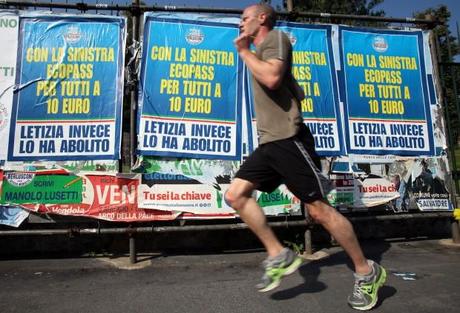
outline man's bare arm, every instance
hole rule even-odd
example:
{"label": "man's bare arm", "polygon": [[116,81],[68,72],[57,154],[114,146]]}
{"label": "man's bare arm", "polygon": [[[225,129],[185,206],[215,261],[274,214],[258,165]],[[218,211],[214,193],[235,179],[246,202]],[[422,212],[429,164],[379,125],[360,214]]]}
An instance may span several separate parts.
{"label": "man's bare arm", "polygon": [[249,69],[256,80],[260,83],[268,88],[273,90],[277,89],[280,85],[283,77],[285,73],[287,66],[286,62],[278,59],[270,59],[266,61],[258,59],[256,55],[249,50],[249,38],[243,35],[238,37],[234,42],[238,52],[240,56],[246,65]]}

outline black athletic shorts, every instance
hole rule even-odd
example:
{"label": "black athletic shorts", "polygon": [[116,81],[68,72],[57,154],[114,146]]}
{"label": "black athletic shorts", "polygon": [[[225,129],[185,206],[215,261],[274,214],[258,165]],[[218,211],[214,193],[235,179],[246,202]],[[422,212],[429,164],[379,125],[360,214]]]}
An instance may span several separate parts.
{"label": "black athletic shorts", "polygon": [[303,123],[298,134],[293,137],[260,145],[244,162],[235,175],[235,177],[246,180],[254,184],[258,190],[265,192],[273,192],[280,184],[284,183],[293,194],[302,201],[306,203],[325,198],[327,194],[331,189],[331,184],[329,180],[321,171],[321,165],[320,160],[314,149],[314,139],[307,127]]}

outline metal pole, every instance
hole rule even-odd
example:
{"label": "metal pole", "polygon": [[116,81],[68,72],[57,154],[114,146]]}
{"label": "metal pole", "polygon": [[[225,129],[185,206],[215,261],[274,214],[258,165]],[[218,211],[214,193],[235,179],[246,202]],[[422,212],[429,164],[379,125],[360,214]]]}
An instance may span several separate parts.
{"label": "metal pole", "polygon": [[311,231],[310,227],[307,227],[307,229],[304,234],[304,238],[305,248],[304,254],[308,256],[313,254],[312,243]]}
{"label": "metal pole", "polygon": [[[439,39],[437,35],[433,32],[435,42],[434,51],[436,55],[439,70],[439,74],[443,94],[442,95],[442,101],[445,119],[447,123],[446,131],[447,135],[448,147],[448,155],[451,162],[452,168],[455,165],[455,154],[452,148],[453,144],[452,133],[449,127],[450,127],[451,123],[449,111],[446,94],[446,83],[444,77],[444,63],[442,63],[441,55],[441,51],[439,43]],[[453,242],[458,243],[454,240],[459,240],[460,235],[459,234],[458,222],[454,219],[451,225],[452,234],[452,238]],[[453,193],[451,198],[454,204],[457,202],[455,193],[458,188],[458,183],[451,181],[451,192]],[[450,170],[455,171],[455,167]]]}
{"label": "metal pole", "polygon": [[455,220],[452,223],[452,239],[453,243],[458,244],[460,244],[460,232],[459,221]]}
{"label": "metal pole", "polygon": [[[460,244],[460,225],[459,227],[460,220],[453,219],[455,220],[452,223],[452,242],[458,244]],[[460,177],[458,174],[459,172],[456,167],[452,169],[456,175],[454,177],[455,180],[456,178],[455,185],[457,188],[457,193],[456,198],[457,206],[460,206],[459,201],[460,203],[460,192],[459,183]],[[460,120],[460,115],[459,102],[458,96],[457,94],[455,100],[457,103],[457,116]],[[460,45],[460,31],[458,27],[458,22],[456,23],[457,27],[457,43],[459,43]],[[454,138],[453,142],[454,146],[455,147],[458,143],[458,138]],[[453,158],[454,162],[452,162],[456,165],[455,157]],[[453,70],[457,71],[457,67]],[[455,79],[454,84],[455,85],[456,84],[456,80]],[[458,62],[454,64],[458,65]],[[455,156],[455,152],[453,155]]]}
{"label": "metal pole", "polygon": [[[457,115],[460,119],[460,108],[457,89],[457,80],[456,69],[454,66],[450,66],[451,77],[452,81],[452,85],[454,96],[453,102],[454,100]],[[452,239],[454,243],[460,243],[460,231],[458,221],[454,219],[452,222]],[[456,138],[452,138],[450,148],[452,152],[451,154],[452,156],[451,165],[452,163],[452,171],[457,172],[457,164],[455,154]],[[447,48],[449,61],[452,61],[453,59],[451,51],[451,44],[449,36],[449,31],[447,31],[446,39],[447,43]],[[459,191],[459,183],[457,179],[455,181],[456,190],[452,190],[453,196],[453,203],[456,208],[458,205],[456,192]]]}
{"label": "metal pole", "polygon": [[287,8],[287,12],[292,12],[293,10],[293,0],[287,0],[286,2]]}
{"label": "metal pole", "polygon": [[304,234],[304,246],[305,246],[304,250],[304,254],[305,256],[309,256],[313,254],[312,244],[311,227],[310,227],[313,223],[309,216],[308,210],[305,204],[303,203],[304,212],[305,220],[307,227]]}
{"label": "metal pole", "polygon": [[[129,158],[130,168],[134,167],[135,160],[135,156],[137,143],[136,128],[137,110],[138,104],[137,81],[137,77],[135,80],[135,87],[130,93],[130,140],[129,147],[130,154]],[[132,12],[132,45],[135,41],[140,42],[139,25],[139,16],[140,12],[139,7],[140,3],[139,0],[133,0],[133,5],[135,9]],[[135,61],[135,66],[137,66],[137,62]]]}
{"label": "metal pole", "polygon": [[130,263],[133,264],[137,263],[136,246],[136,244],[135,235],[131,233],[129,235],[129,247]]}

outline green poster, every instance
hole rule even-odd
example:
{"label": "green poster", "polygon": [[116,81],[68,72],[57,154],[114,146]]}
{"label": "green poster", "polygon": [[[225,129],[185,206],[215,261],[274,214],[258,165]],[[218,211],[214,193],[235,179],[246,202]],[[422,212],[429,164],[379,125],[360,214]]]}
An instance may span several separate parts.
{"label": "green poster", "polygon": [[73,175],[35,175],[34,173],[18,172],[4,173],[3,184],[0,203],[5,204],[55,204],[78,203],[82,203],[82,194],[83,184],[82,177]]}
{"label": "green poster", "polygon": [[266,192],[261,193],[258,199],[257,198],[257,202],[262,208],[268,206],[280,205],[280,206],[284,205],[288,205],[292,203],[291,198],[292,198],[292,194],[283,193],[279,188],[277,189],[271,193],[264,193]]}

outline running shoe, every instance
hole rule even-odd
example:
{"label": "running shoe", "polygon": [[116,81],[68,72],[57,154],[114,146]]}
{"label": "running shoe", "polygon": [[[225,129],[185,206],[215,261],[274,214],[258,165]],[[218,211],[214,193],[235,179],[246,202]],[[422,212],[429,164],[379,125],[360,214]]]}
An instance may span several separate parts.
{"label": "running shoe", "polygon": [[351,307],[355,309],[364,311],[372,309],[377,303],[378,299],[378,291],[380,287],[382,287],[385,282],[386,278],[386,272],[384,268],[375,262],[369,260],[368,262],[372,269],[372,273],[365,276],[354,274],[355,280],[353,292],[348,298],[348,302]]}
{"label": "running shoe", "polygon": [[280,285],[281,278],[295,272],[302,263],[302,259],[296,255],[293,251],[285,247],[280,253],[280,254],[274,257],[270,257],[263,261],[262,265],[265,271],[260,283],[255,286],[259,292],[266,292],[274,289]]}

